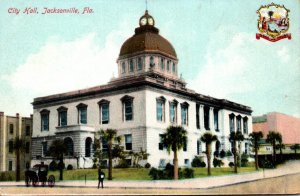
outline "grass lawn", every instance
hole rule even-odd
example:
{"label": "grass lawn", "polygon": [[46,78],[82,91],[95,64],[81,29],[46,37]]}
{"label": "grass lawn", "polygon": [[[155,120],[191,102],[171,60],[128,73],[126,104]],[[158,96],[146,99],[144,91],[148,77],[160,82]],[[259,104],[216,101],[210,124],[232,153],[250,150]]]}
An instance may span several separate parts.
{"label": "grass lawn", "polygon": [[[148,176],[150,169],[142,168],[127,168],[125,169],[113,169],[113,180],[151,180],[151,179],[149,175]],[[98,180],[98,178],[97,169],[79,169],[75,170],[64,170],[64,180],[85,180],[85,176],[86,176],[86,180]],[[227,175],[234,174],[233,169],[234,168],[211,168],[212,173],[212,177],[213,176]],[[194,174],[195,178],[204,177],[208,176],[207,175],[207,168],[193,168],[194,170]],[[247,172],[251,172],[255,171],[255,167],[241,167],[243,168],[238,168],[238,172],[241,173]],[[48,175],[49,175],[53,174],[58,181],[59,178],[59,171],[55,171],[55,172],[50,171]],[[109,170],[105,169],[103,170],[106,176],[107,179],[108,175],[108,171]]]}

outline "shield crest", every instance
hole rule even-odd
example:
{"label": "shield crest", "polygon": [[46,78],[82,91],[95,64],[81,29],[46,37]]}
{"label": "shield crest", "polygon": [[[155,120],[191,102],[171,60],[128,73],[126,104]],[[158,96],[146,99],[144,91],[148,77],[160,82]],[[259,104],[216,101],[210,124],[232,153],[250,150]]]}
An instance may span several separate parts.
{"label": "shield crest", "polygon": [[291,39],[291,35],[287,33],[289,29],[289,20],[288,16],[289,10],[284,7],[284,5],[281,6],[273,3],[265,6],[261,6],[257,11],[258,15],[259,15],[258,22],[258,29],[260,33],[257,34],[256,37],[258,39],[261,37],[273,42],[277,41],[281,39],[286,38]]}

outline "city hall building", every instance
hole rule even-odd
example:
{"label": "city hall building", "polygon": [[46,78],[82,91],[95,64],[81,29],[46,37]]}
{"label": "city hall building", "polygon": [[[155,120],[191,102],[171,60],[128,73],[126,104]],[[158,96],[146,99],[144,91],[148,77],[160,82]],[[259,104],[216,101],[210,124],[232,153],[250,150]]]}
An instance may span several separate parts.
{"label": "city hall building", "polygon": [[[32,153],[33,163],[41,161],[50,161],[50,157],[47,157],[47,151],[53,140],[58,139],[63,139],[68,149],[66,164],[71,164],[75,167],[86,168],[92,166],[92,147],[95,133],[101,129],[111,128],[116,129],[119,135],[123,138],[121,142],[126,151],[135,151],[146,150],[150,155],[146,161],[155,167],[162,166],[169,162],[172,162],[173,154],[168,154],[167,150],[163,148],[160,137],[169,125],[181,125],[188,131],[188,141],[184,149],[179,152],[179,166],[190,166],[192,159],[196,156],[204,156],[205,144],[200,141],[200,137],[206,132],[210,132],[218,136],[218,141],[213,144],[213,151],[230,150],[231,146],[228,138],[231,131],[241,131],[247,138],[252,129],[251,108],[225,99],[219,99],[200,94],[186,87],[186,82],[178,76],[179,63],[175,49],[170,42],[159,34],[159,30],[155,26],[154,18],[146,11],[139,21],[139,26],[135,30],[134,35],[125,41],[121,47],[117,61],[118,71],[118,76],[104,85],[65,93],[35,98],[33,104],[34,109],[33,120]],[[248,141],[243,141],[240,149],[244,152],[249,153],[249,146]]]}

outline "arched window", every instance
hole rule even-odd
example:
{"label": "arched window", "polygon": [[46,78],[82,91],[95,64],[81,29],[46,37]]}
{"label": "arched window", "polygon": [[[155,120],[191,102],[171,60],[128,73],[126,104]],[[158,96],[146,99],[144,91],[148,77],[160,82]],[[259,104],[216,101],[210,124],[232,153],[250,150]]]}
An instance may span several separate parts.
{"label": "arched window", "polygon": [[169,73],[170,69],[170,61],[167,61],[167,70]]}
{"label": "arched window", "polygon": [[134,64],[132,59],[131,58],[129,65],[129,71],[132,72],[133,72],[134,68]]}
{"label": "arched window", "polygon": [[92,141],[91,137],[87,137],[89,138],[86,138],[85,143],[85,157],[91,157],[91,151],[92,145]]}
{"label": "arched window", "polygon": [[150,58],[150,67],[154,67],[155,65],[154,61],[154,57],[152,55]]}
{"label": "arched window", "polygon": [[174,62],[173,63],[172,68],[172,72],[175,73],[176,73],[176,66]]}
{"label": "arched window", "polygon": [[164,58],[161,58],[161,69],[164,70]]}
{"label": "arched window", "polygon": [[142,62],[142,58],[140,56],[138,59],[138,65],[137,69],[140,70],[141,70],[143,65]]}
{"label": "arched window", "polygon": [[74,147],[73,140],[69,137],[68,137],[64,139],[64,145],[66,146],[67,150],[67,151],[66,155],[69,156],[73,156],[74,152]]}
{"label": "arched window", "polygon": [[122,64],[122,73],[125,73],[126,71],[126,66],[124,61]]}

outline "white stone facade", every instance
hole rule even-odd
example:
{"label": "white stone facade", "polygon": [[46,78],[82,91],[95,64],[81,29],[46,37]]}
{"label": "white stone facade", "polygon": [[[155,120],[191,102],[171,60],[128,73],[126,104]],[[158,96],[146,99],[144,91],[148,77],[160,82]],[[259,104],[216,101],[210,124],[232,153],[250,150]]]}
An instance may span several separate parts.
{"label": "white stone facade", "polygon": [[[175,50],[170,43],[158,34],[158,29],[150,25],[141,26],[135,30],[136,34],[123,44],[117,63],[119,73],[117,78],[113,79],[106,85],[61,94],[38,98],[34,99],[33,130],[32,141],[33,147],[32,156],[34,162],[41,161],[50,161],[51,157],[45,154],[45,149],[49,147],[52,141],[58,138],[71,140],[73,153],[66,157],[70,164],[78,163],[72,167],[88,168],[92,166],[92,150],[87,151],[87,141],[91,141],[90,148],[94,140],[94,134],[102,129],[112,128],[118,130],[118,135],[123,136],[122,145],[126,146],[125,135],[131,135],[131,147],[133,151],[146,150],[150,155],[144,163],[148,162],[155,167],[163,166],[167,163],[172,162],[173,156],[172,151],[169,155],[166,150],[159,147],[160,137],[170,124],[181,125],[188,131],[188,139],[186,151],[181,150],[178,155],[180,166],[189,166],[195,156],[204,156],[205,144],[200,142],[201,135],[208,131],[218,136],[219,144],[218,152],[222,150],[227,151],[232,148],[228,139],[230,132],[230,116],[234,117],[234,132],[239,127],[243,133],[243,122],[246,121],[247,129],[246,138],[252,131],[252,125],[251,108],[225,100],[202,95],[186,88],[186,84],[178,75],[178,61]],[[102,123],[101,103],[107,103],[108,111],[107,125]],[[177,106],[174,115],[175,122],[170,121],[170,106],[173,102]],[[60,126],[62,113],[61,108],[66,112],[63,126]],[[241,143],[241,151],[250,151],[245,149],[247,141]],[[132,108],[132,119],[126,121],[125,113],[131,115]],[[143,17],[151,18],[147,11]],[[186,123],[182,124],[182,116],[186,118]],[[212,151],[216,150],[217,145],[213,144]],[[139,57],[143,67],[138,66]],[[241,124],[237,125],[238,119],[242,119]],[[138,44],[146,44],[140,48]],[[132,68],[129,67],[132,60]],[[166,67],[169,61],[169,68]],[[161,105],[157,106],[158,101]],[[126,101],[130,99],[130,103]]]}

